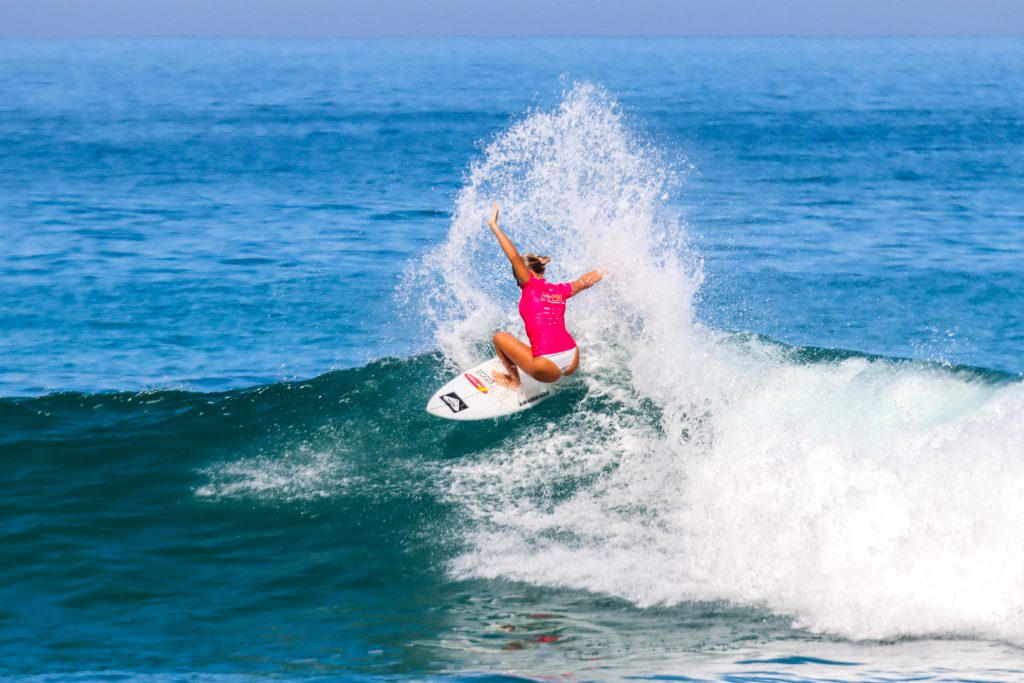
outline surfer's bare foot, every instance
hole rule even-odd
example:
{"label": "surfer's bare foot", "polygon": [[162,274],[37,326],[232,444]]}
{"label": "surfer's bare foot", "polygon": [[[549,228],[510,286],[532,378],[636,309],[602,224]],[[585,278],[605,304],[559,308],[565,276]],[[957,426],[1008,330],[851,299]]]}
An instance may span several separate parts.
{"label": "surfer's bare foot", "polygon": [[517,378],[514,378],[505,373],[494,371],[492,375],[498,384],[511,389],[518,389],[522,383]]}

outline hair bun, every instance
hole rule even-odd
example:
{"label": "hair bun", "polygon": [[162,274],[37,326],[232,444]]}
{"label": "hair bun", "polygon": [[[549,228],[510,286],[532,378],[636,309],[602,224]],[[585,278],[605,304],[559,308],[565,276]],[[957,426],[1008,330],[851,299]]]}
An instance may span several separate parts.
{"label": "hair bun", "polygon": [[547,256],[542,256],[532,253],[521,254],[522,260],[528,268],[536,274],[542,275],[545,267],[551,260],[551,258]]}

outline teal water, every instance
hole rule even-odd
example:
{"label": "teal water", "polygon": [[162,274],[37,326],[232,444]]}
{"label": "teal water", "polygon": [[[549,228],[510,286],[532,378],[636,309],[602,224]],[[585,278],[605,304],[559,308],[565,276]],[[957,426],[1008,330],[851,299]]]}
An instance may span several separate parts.
{"label": "teal water", "polygon": [[[1019,680],[1024,557],[1019,548],[1024,351],[1022,98],[1019,39],[867,40],[464,40],[447,41],[0,41],[0,232],[0,465],[5,494],[0,499],[0,676],[47,680],[487,680]],[[569,326],[584,348],[583,371],[541,406],[501,421],[454,425],[423,413],[425,400],[453,369],[484,359],[493,328],[516,330],[514,287],[481,222],[493,198],[523,249],[551,252],[556,279],[606,264],[610,277],[570,306]]]}

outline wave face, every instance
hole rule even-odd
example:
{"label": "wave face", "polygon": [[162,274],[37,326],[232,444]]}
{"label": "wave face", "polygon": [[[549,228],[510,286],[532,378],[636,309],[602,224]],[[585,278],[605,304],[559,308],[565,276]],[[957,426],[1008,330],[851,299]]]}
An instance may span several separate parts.
{"label": "wave face", "polygon": [[[622,355],[623,338],[587,349],[587,370],[540,406],[505,420],[470,424],[440,422],[422,410],[422,400],[449,369],[440,353],[335,372],[314,379],[222,393],[60,394],[30,399],[0,399],[0,474],[5,482],[0,593],[8,652],[3,673],[178,680],[177,671],[411,677],[497,669],[542,679],[554,670],[645,675],[654,670],[704,672],[709,679],[767,665],[796,679],[848,680],[834,667],[852,659],[873,672],[977,665],[977,674],[1007,666],[1014,656],[949,643],[909,645],[895,653],[850,650],[844,639],[943,635],[999,637],[1019,642],[1021,550],[1012,542],[1020,517],[1020,384],[990,373],[788,348],[747,337],[707,336],[705,366],[733,384],[710,385],[693,400],[653,396],[626,365],[599,366]],[[796,647],[820,667],[782,656]]]}
{"label": "wave face", "polygon": [[512,276],[482,219],[492,198],[503,204],[503,221],[519,249],[554,255],[549,278],[568,279],[599,264],[612,270],[605,282],[570,302],[568,325],[582,346],[584,397],[569,409],[447,468],[453,501],[472,522],[465,536],[469,547],[450,564],[458,578],[501,578],[603,593],[643,606],[722,600],[765,606],[810,630],[862,640],[929,634],[964,634],[1017,640],[1024,637],[1024,552],[1014,540],[1024,519],[1024,475],[1018,467],[1024,448],[1024,388],[1019,383],[951,368],[853,356],[815,360],[757,338],[714,331],[695,322],[692,307],[702,279],[700,263],[687,248],[686,224],[663,202],[674,179],[655,152],[632,135],[614,101],[598,87],[577,84],[555,111],[531,113],[491,143],[459,196],[448,240],[423,265],[442,274],[433,296],[438,344],[452,368],[479,361],[492,328],[515,326]]}

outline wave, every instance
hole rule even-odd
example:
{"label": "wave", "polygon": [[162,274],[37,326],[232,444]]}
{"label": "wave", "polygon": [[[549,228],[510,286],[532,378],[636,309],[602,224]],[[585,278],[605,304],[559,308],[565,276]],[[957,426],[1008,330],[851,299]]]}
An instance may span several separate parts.
{"label": "wave", "polygon": [[429,540],[455,579],[502,579],[616,595],[641,607],[724,600],[791,615],[798,626],[851,638],[891,638],[904,635],[963,634],[1019,640],[1024,554],[1013,541],[1024,513],[1020,462],[1024,385],[1002,374],[816,349],[796,349],[747,335],[721,336],[716,342],[746,361],[731,385],[715,387],[720,395],[665,404],[632,384],[626,366],[594,367],[601,358],[588,352],[588,369],[541,406],[505,420],[464,425],[438,421],[422,411],[423,400],[448,369],[441,354],[381,361],[308,380],[213,394],[175,391],[111,394],[60,393],[41,398],[0,400],[10,504],[36,510],[41,490],[17,485],[17,462],[31,462],[37,470],[50,461],[66,474],[45,487],[47,497],[83,497],[71,472],[110,481],[79,504],[84,509],[103,509],[112,497],[122,498],[123,471],[141,472],[141,481],[193,472],[184,482],[197,502],[310,508],[344,500],[359,514],[377,514],[385,502],[412,496],[422,501],[413,516],[434,530]]}
{"label": "wave", "polygon": [[1024,553],[1014,539],[1024,517],[1024,477],[1019,468],[1024,445],[1024,386],[1010,378],[966,369],[824,352],[793,351],[751,335],[730,334],[701,325],[692,314],[703,276],[700,259],[688,246],[687,225],[666,200],[681,180],[659,153],[633,135],[612,97],[596,86],[581,83],[570,90],[557,110],[532,112],[491,143],[457,198],[447,241],[424,258],[414,276],[438,273],[429,306],[437,345],[451,369],[480,361],[493,328],[507,328],[521,335],[507,266],[482,223],[491,199],[501,202],[505,226],[521,249],[552,254],[553,279],[568,279],[598,264],[610,268],[610,277],[569,305],[570,328],[583,348],[582,396],[564,415],[536,417],[525,432],[510,432],[500,444],[449,465],[450,501],[462,511],[467,549],[449,567],[457,578],[501,578],[592,591],[627,599],[640,606],[715,599],[764,606],[808,629],[858,639],[953,633],[1024,639]]}

